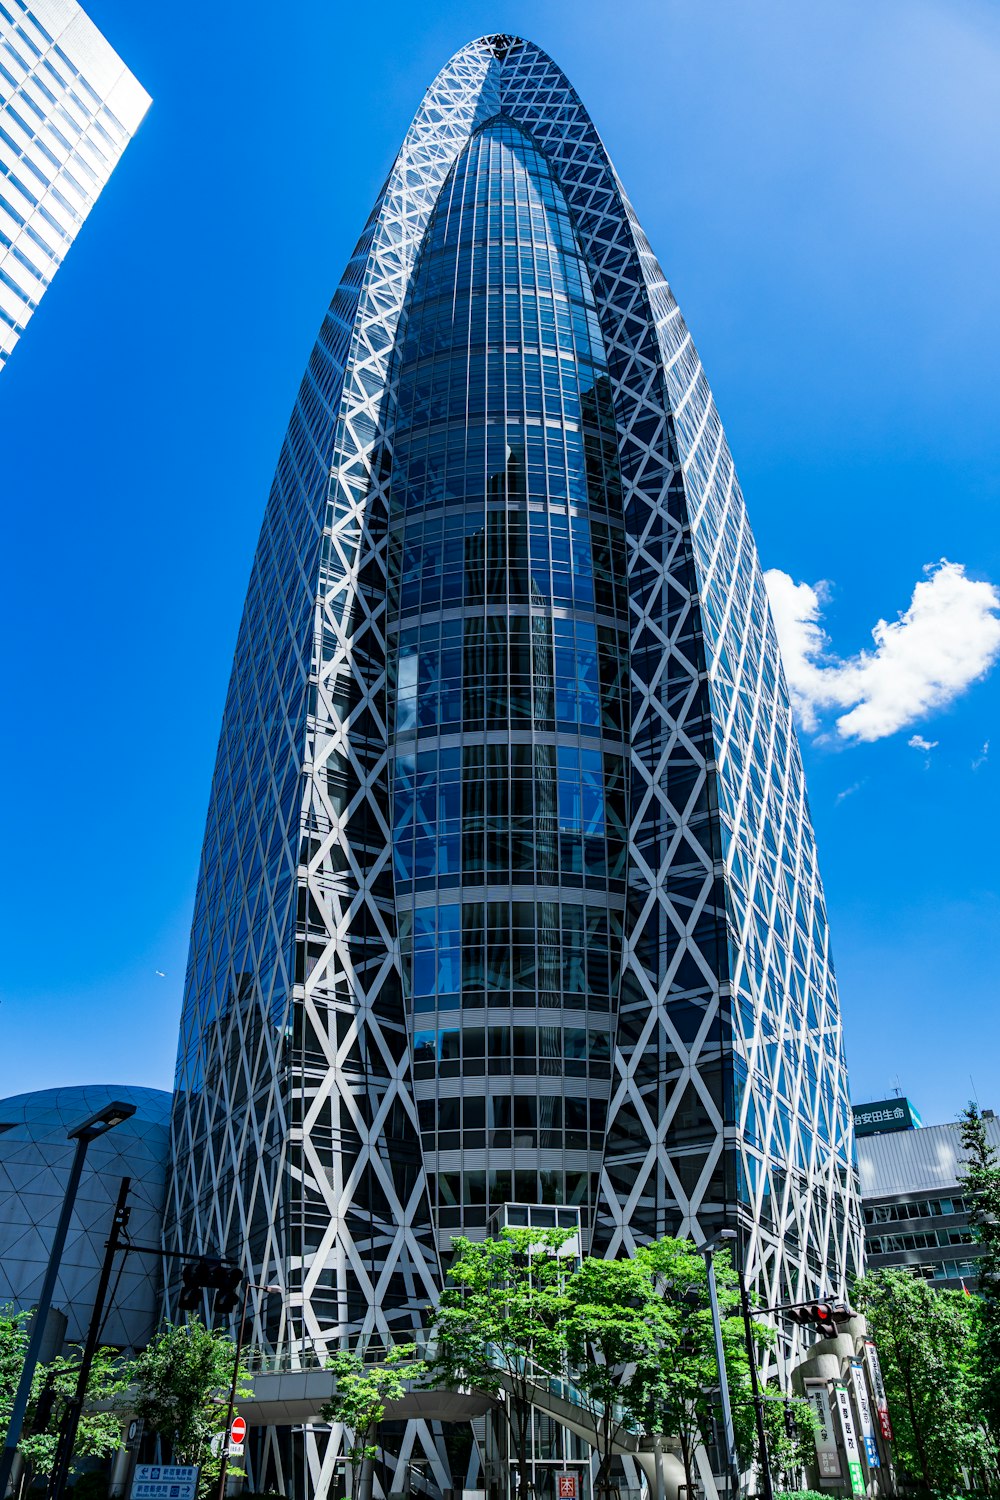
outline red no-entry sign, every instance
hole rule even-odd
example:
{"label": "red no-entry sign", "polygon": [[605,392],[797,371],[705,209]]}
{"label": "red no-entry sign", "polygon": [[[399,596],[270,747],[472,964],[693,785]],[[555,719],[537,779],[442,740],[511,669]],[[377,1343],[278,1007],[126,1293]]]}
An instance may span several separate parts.
{"label": "red no-entry sign", "polygon": [[247,1430],[247,1425],[245,1419],[240,1416],[234,1417],[230,1431],[230,1442],[237,1444],[242,1443],[245,1438]]}

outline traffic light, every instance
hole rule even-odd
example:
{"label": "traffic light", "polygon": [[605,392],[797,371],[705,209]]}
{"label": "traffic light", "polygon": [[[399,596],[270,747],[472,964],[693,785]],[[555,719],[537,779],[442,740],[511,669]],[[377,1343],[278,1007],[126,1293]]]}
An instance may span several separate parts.
{"label": "traffic light", "polygon": [[812,1327],[821,1337],[833,1338],[838,1336],[840,1323],[845,1322],[855,1315],[852,1309],[844,1301],[819,1301],[803,1303],[787,1309],[787,1315],[790,1321],[802,1327]]}
{"label": "traffic light", "polygon": [[181,1281],[182,1287],[178,1305],[181,1312],[193,1311],[197,1309],[200,1303],[203,1290],[209,1283],[210,1275],[210,1263],[203,1258],[183,1264],[181,1271]]}
{"label": "traffic light", "polygon": [[243,1275],[241,1268],[220,1263],[216,1268],[212,1284],[216,1289],[213,1307],[215,1314],[223,1315],[234,1311],[239,1304],[242,1291]]}
{"label": "traffic light", "polygon": [[199,1307],[203,1293],[208,1290],[215,1290],[213,1309],[216,1314],[224,1315],[233,1311],[239,1303],[243,1275],[240,1268],[212,1257],[199,1257],[182,1265],[181,1276],[182,1289],[178,1304],[181,1311],[194,1311]]}
{"label": "traffic light", "polygon": [[799,1436],[794,1407],[790,1401],[786,1399],[784,1403],[784,1423],[786,1436],[790,1441],[795,1442]]}

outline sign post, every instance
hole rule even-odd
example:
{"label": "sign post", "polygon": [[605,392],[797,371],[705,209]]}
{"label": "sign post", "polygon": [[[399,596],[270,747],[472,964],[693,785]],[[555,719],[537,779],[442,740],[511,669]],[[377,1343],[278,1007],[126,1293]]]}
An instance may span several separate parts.
{"label": "sign post", "polygon": [[556,1500],[580,1500],[579,1481],[578,1475],[564,1472],[556,1475]]}
{"label": "sign post", "polygon": [[238,1415],[233,1418],[229,1434],[228,1457],[237,1457],[242,1456],[244,1449],[244,1442],[247,1430],[247,1425],[244,1418]]}

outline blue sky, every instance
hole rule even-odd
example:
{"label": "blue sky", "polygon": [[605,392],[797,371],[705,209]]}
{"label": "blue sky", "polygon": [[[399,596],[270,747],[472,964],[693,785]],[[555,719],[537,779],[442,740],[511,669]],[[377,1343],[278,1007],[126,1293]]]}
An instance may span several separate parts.
{"label": "blue sky", "polygon": [[[654,0],[355,6],[300,0],[284,25],[254,0],[189,9],[91,0],[89,12],[153,96],[154,105],[0,379],[5,542],[0,600],[5,646],[0,1094],[101,1078],[169,1087],[199,849],[219,722],[245,584],[274,462],[304,362],[343,267],[427,82],[454,49],[486,30],[528,34],[560,62],[588,105],[675,290],[709,372],[742,479],[764,566],[812,588],[791,623],[821,629],[796,664],[804,708],[816,718],[803,743],[830,912],[855,1100],[881,1096],[900,1084],[931,1122],[952,1118],[972,1094],[999,1109],[997,1007],[999,671],[940,706],[866,741],[836,726],[874,679],[859,658],[876,623],[907,612],[925,567],[947,557],[971,581],[1000,583],[998,388],[1000,179],[1000,16],[986,0],[814,0]],[[942,610],[879,664],[878,695],[907,694],[939,638],[960,655],[993,617],[980,592],[978,614]]]}

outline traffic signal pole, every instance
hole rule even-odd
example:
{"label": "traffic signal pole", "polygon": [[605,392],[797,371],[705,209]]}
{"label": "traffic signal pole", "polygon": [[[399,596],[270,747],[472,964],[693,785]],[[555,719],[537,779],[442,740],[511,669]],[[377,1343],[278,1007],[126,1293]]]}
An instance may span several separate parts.
{"label": "traffic signal pole", "polygon": [[230,1437],[232,1428],[242,1352],[245,1340],[247,1315],[250,1293],[255,1290],[264,1293],[279,1292],[281,1287],[270,1284],[255,1284],[248,1279],[245,1284],[241,1313],[237,1336],[232,1379],[230,1387],[221,1455],[221,1464],[217,1500],[225,1500]]}
{"label": "traffic signal pole", "polygon": [[230,1436],[235,1407],[236,1394],[242,1351],[244,1342],[249,1298],[252,1284],[248,1279],[245,1285],[235,1353],[232,1380],[230,1386],[221,1453],[221,1464],[217,1500],[225,1500]]}

